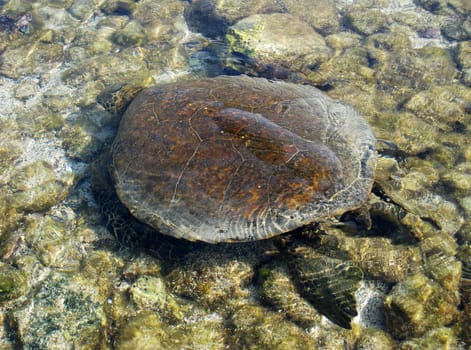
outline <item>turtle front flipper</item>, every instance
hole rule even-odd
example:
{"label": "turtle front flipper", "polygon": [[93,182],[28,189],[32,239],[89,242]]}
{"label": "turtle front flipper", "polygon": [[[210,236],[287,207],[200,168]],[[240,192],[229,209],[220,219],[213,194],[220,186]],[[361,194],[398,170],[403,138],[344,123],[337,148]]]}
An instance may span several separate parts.
{"label": "turtle front flipper", "polygon": [[351,261],[335,258],[321,253],[316,249],[301,240],[290,238],[289,240],[280,245],[280,249],[287,259],[288,265],[292,275],[296,279],[296,283],[301,294],[321,313],[338,325],[344,328],[351,329],[350,320],[357,315],[355,293],[363,277],[363,273],[361,269]]}

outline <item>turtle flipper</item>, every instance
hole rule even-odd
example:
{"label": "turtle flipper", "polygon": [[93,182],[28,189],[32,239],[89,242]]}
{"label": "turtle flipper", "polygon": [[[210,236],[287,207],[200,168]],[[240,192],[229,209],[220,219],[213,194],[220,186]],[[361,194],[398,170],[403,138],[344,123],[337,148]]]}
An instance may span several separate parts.
{"label": "turtle flipper", "polygon": [[356,306],[355,293],[363,276],[362,270],[351,261],[336,258],[320,253],[315,249],[302,241],[293,239],[281,249],[287,259],[290,270],[296,280],[299,291],[317,310],[338,325],[344,328],[351,329],[350,320],[357,315]]}

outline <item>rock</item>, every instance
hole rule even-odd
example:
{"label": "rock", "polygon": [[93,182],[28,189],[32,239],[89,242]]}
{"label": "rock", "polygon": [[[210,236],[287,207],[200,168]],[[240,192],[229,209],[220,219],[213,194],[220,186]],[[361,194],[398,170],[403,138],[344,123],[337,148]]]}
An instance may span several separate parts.
{"label": "rock", "polygon": [[170,289],[174,293],[184,297],[188,297],[209,308],[215,308],[225,304],[227,300],[235,300],[239,298],[245,298],[248,294],[248,290],[245,288],[254,276],[254,271],[249,259],[242,260],[227,252],[217,250],[213,251],[209,248],[188,254],[182,262],[171,268],[165,278]]}
{"label": "rock", "polygon": [[70,349],[74,347],[84,348],[89,347],[94,347],[101,343],[104,347],[105,340],[103,336],[106,321],[100,303],[94,300],[93,289],[90,285],[86,288],[75,285],[73,279],[65,275],[55,272],[45,279],[35,293],[23,307],[16,309],[12,313],[17,329],[16,338],[26,348]]}
{"label": "rock", "polygon": [[170,326],[164,323],[160,320],[159,316],[151,312],[141,312],[124,325],[118,334],[116,344],[116,350],[138,349],[149,350],[186,349],[197,349],[220,350],[226,349],[225,340],[225,333],[222,327],[222,321],[216,317],[204,316],[194,320],[190,320],[175,326]]}
{"label": "rock", "polygon": [[[286,5],[275,0],[257,0],[248,2],[244,0],[213,0],[218,13],[226,19],[229,23],[233,23],[243,18],[258,14],[265,14],[277,12],[282,12],[286,9]],[[205,0],[203,1],[199,0],[199,2],[208,2]]]}
{"label": "rock", "polygon": [[367,11],[361,10],[354,10],[349,12],[344,16],[343,20],[346,24],[354,30],[363,35],[367,36],[378,32],[385,31],[388,27],[388,17],[378,10],[371,10]]}
{"label": "rock", "polygon": [[152,312],[145,312],[138,315],[125,324],[118,334],[116,344],[116,349],[122,350],[133,349],[155,349],[155,350],[167,348],[165,342],[168,338],[168,336],[163,328],[163,325],[158,315]]}
{"label": "rock", "polygon": [[356,238],[348,238],[339,238],[340,248],[348,252],[352,260],[356,262],[365,274],[379,280],[390,282],[397,282],[402,280],[411,273],[419,270],[422,263],[421,254],[420,250],[416,247],[405,245],[391,243],[390,239],[382,237]]}
{"label": "rock", "polygon": [[253,305],[246,305],[241,307],[232,315],[231,320],[235,334],[233,347],[238,349],[251,348],[255,348],[279,350],[290,349],[294,350],[311,349],[316,349],[314,341],[307,336],[302,330],[284,319],[280,314],[269,311],[259,306]]}
{"label": "rock", "polygon": [[172,294],[168,292],[163,280],[161,278],[149,276],[140,276],[131,286],[130,291],[131,300],[137,305],[139,309],[143,309],[147,310],[151,309],[157,311],[166,318],[174,321],[181,322],[184,316],[183,308]]}
{"label": "rock", "polygon": [[112,1],[107,1],[102,4],[100,8],[104,13],[108,15],[121,16],[130,16],[135,8],[136,4],[134,1],[130,0],[110,0]]}
{"label": "rock", "polygon": [[469,41],[459,42],[458,48],[458,52],[457,57],[458,64],[461,68],[462,72],[462,78],[463,84],[468,85],[466,86],[471,86],[471,44]]}
{"label": "rock", "polygon": [[460,95],[448,87],[436,86],[431,89],[419,92],[410,98],[405,104],[405,109],[413,113],[417,116],[438,126],[443,131],[452,131],[457,125],[466,123],[467,114],[466,109],[468,107]]}
{"label": "rock", "polygon": [[229,28],[226,38],[228,40],[231,51],[244,54],[258,61],[268,64],[275,64],[284,66],[293,70],[304,71],[310,67],[318,65],[327,60],[331,54],[331,50],[326,45],[324,39],[307,24],[296,17],[286,14],[272,14],[268,15],[254,15],[241,20]]}
{"label": "rock", "polygon": [[[394,141],[401,150],[410,154],[420,154],[440,147],[439,140],[439,131],[433,124],[415,116],[415,114],[409,113],[400,113],[397,117],[395,127],[395,132],[392,137]],[[420,133],[415,132],[418,130],[424,131]]]}
{"label": "rock", "polygon": [[72,229],[67,222],[60,220],[55,220],[50,216],[45,216],[38,214],[31,214],[26,218],[25,241],[33,248],[42,264],[46,266],[58,268],[71,272],[77,272],[80,267],[80,262],[82,255],[82,251],[74,243],[74,238],[71,233]]}
{"label": "rock", "polygon": [[145,35],[142,27],[138,22],[134,21],[130,21],[125,27],[113,33],[112,37],[111,37],[115,44],[120,45],[125,47],[136,46],[140,46],[144,44],[145,39]]}
{"label": "rock", "polygon": [[400,346],[403,348],[413,350],[424,350],[447,349],[459,349],[457,338],[454,330],[450,328],[441,327],[430,331],[421,337],[402,342]]}
{"label": "rock", "polygon": [[389,334],[381,330],[373,328],[368,328],[363,330],[358,341],[356,345],[356,350],[392,350],[397,349],[397,343],[391,338]]}
{"label": "rock", "polygon": [[28,288],[26,276],[22,271],[9,265],[0,262],[0,305],[17,298],[25,294]]}
{"label": "rock", "polygon": [[16,169],[11,177],[10,187],[12,191],[11,204],[16,208],[27,211],[36,211],[45,210],[65,198],[70,187],[73,182],[73,177],[70,173],[68,177],[59,177],[55,172],[51,164],[43,160],[38,160]]}
{"label": "rock", "polygon": [[403,339],[409,337],[416,337],[424,335],[429,330],[447,325],[456,320],[458,313],[457,306],[458,302],[456,298],[436,283],[422,274],[416,274],[395,285],[387,297],[385,301],[386,314],[389,326],[389,330],[396,339]]}
{"label": "rock", "polygon": [[308,0],[284,0],[283,3],[289,13],[298,17],[312,26],[315,30],[324,35],[331,34],[338,32],[340,28],[339,11],[334,2],[327,0],[323,0],[312,2]]}
{"label": "rock", "polygon": [[408,211],[422,218],[427,218],[432,219],[435,224],[445,232],[450,235],[456,233],[463,224],[464,220],[455,204],[446,200],[440,195],[431,191],[428,187],[435,182],[435,176],[428,177],[431,174],[425,174],[418,171],[412,171],[407,174],[401,173],[399,167],[395,167],[390,160],[383,158],[378,160],[376,180],[387,195],[396,203],[400,205]]}

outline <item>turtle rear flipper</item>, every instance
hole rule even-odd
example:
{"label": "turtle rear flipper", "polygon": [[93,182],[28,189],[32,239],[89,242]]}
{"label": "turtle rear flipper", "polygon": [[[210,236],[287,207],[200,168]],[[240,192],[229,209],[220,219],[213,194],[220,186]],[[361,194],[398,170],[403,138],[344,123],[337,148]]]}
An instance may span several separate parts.
{"label": "turtle rear flipper", "polygon": [[281,248],[287,259],[289,267],[296,280],[299,291],[317,310],[338,325],[344,328],[351,329],[350,320],[357,315],[355,293],[358,288],[360,282],[363,278],[363,273],[361,269],[351,261],[336,258],[319,253],[316,249],[299,240],[293,240],[287,245]]}

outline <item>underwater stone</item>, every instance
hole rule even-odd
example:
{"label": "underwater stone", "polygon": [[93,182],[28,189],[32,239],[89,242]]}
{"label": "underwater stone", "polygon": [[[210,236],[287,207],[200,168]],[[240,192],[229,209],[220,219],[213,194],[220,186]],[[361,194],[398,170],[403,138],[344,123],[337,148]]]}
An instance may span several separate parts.
{"label": "underwater stone", "polygon": [[408,211],[422,218],[432,219],[435,224],[448,234],[452,235],[458,231],[463,224],[464,220],[455,204],[444,199],[443,197],[429,189],[430,181],[435,182],[434,177],[428,178],[426,174],[416,171],[412,171],[406,174],[397,166],[392,166],[391,162],[396,163],[394,159],[379,158],[376,169],[376,180],[383,190],[393,201],[401,206]]}
{"label": "underwater stone", "polygon": [[316,349],[314,341],[307,336],[302,330],[291,323],[285,320],[281,314],[272,312],[257,305],[251,305],[250,304],[241,307],[233,314],[230,321],[234,328],[234,348],[240,349],[253,348],[280,350],[284,350],[289,349],[293,350]]}
{"label": "underwater stone", "polygon": [[67,195],[69,188],[73,181],[73,174],[68,174],[70,176],[58,178],[51,164],[43,160],[38,160],[31,163],[15,169],[11,177],[12,179],[10,185],[13,192],[11,196],[12,205],[16,208],[31,211],[39,211],[47,209],[61,200]]}
{"label": "underwater stone", "polygon": [[411,276],[395,285],[385,300],[385,307],[389,330],[396,339],[403,339],[409,337],[416,337],[421,336],[431,329],[447,325],[457,319],[458,313],[457,307],[458,301],[452,294],[421,273]]}
{"label": "underwater stone", "polygon": [[305,21],[318,31],[324,35],[338,32],[340,27],[339,12],[333,1],[325,0],[318,0],[314,2],[307,0],[284,0],[283,3],[289,13],[296,16]]}
{"label": "underwater stone", "polygon": [[116,349],[119,350],[139,349],[152,350],[167,349],[165,342],[166,338],[168,337],[158,314],[151,312],[142,312],[127,322],[117,335],[116,345]]}
{"label": "underwater stone", "polygon": [[393,350],[397,349],[397,345],[395,341],[391,338],[389,334],[382,330],[374,328],[363,328],[361,332],[360,336],[356,344],[355,350]]}
{"label": "underwater stone", "polygon": [[70,6],[68,10],[72,16],[78,19],[83,21],[86,20],[92,16],[95,9],[95,8],[97,1],[93,0],[75,0],[77,1],[73,1],[72,5]]}
{"label": "underwater stone", "polygon": [[195,253],[191,253],[186,256],[184,261],[177,266],[170,268],[169,273],[164,277],[169,287],[173,293],[184,297],[188,297],[200,303],[206,307],[214,308],[224,304],[227,300],[247,297],[248,292],[245,288],[252,279],[254,275],[253,267],[249,260],[242,260],[233,255],[229,252],[219,251],[214,251],[210,248]]}
{"label": "underwater stone", "polygon": [[[275,0],[253,0],[249,2],[245,0],[211,0],[210,2],[214,3],[216,9],[218,14],[231,23],[246,17],[257,14],[280,12],[284,10],[284,5]],[[204,0],[197,0],[202,3],[210,1]]]}
{"label": "underwater stone", "polygon": [[469,41],[459,42],[458,49],[457,57],[458,65],[460,66],[463,73],[462,78],[463,83],[468,86],[471,86],[471,42]]}
{"label": "underwater stone", "polygon": [[466,104],[454,90],[447,86],[435,86],[428,90],[419,92],[413,96],[406,102],[404,107],[415,115],[436,125],[444,131],[452,131],[457,123],[466,123],[467,114],[466,109],[467,108]]}
{"label": "underwater stone", "polygon": [[66,222],[60,220],[56,220],[51,216],[45,216],[38,214],[29,214],[26,218],[25,240],[34,250],[43,265],[62,269],[63,271],[76,272],[80,269],[80,261],[83,254],[79,247],[73,243],[73,235],[71,235],[71,229]]}
{"label": "underwater stone", "polygon": [[348,251],[350,256],[368,276],[389,282],[397,282],[402,280],[411,273],[419,271],[422,262],[420,250],[416,247],[406,245],[394,244],[387,238],[380,237],[360,238],[345,237],[339,239],[341,249]]}
{"label": "underwater stone", "polygon": [[[439,129],[432,124],[422,119],[415,116],[415,114],[409,113],[398,113],[395,125],[395,131],[392,138],[397,145],[401,150],[410,154],[417,154],[434,149],[440,146],[439,142]],[[417,134],[416,130],[421,130],[421,132]]]}
{"label": "underwater stone", "polygon": [[4,303],[19,297],[26,293],[28,286],[26,276],[22,271],[9,265],[0,262],[0,305]]}
{"label": "underwater stone", "polygon": [[145,40],[145,35],[142,26],[138,22],[134,21],[130,21],[124,28],[117,31],[113,33],[111,39],[117,44],[125,47],[134,46],[142,46]]}
{"label": "underwater stone", "polygon": [[455,170],[450,170],[442,175],[442,180],[448,184],[458,195],[461,194],[466,195],[464,194],[470,193],[471,189],[471,174],[470,174]]}
{"label": "underwater stone", "polygon": [[296,17],[286,14],[271,14],[269,15],[255,15],[245,18],[229,28],[226,38],[228,40],[231,51],[244,54],[256,60],[266,64],[277,64],[295,70],[305,70],[312,66],[317,65],[327,60],[331,54],[331,50],[326,45],[324,39],[307,24]]}
{"label": "underwater stone", "polygon": [[325,37],[326,42],[328,46],[334,49],[339,51],[339,55],[343,49],[352,47],[359,46],[360,42],[362,38],[359,34],[348,32],[341,32],[329,35]]}
{"label": "underwater stone", "polygon": [[139,256],[134,258],[126,264],[124,268],[122,273],[124,277],[128,280],[134,280],[140,276],[144,275],[158,277],[162,275],[162,271],[161,262],[153,257],[146,254],[140,254]]}
{"label": "underwater stone", "polygon": [[400,344],[401,349],[416,350],[429,350],[444,349],[442,350],[451,349],[462,349],[462,347],[458,345],[455,329],[451,328],[442,327],[442,328],[433,329],[425,334],[421,337],[412,339],[405,341]]}
{"label": "underwater stone", "polygon": [[132,300],[137,305],[139,309],[152,309],[156,310],[167,319],[174,321],[182,321],[183,317],[184,317],[183,308],[172,294],[168,292],[164,282],[161,278],[150,276],[141,276],[132,284],[129,292]]}
{"label": "underwater stone", "polygon": [[50,44],[38,42],[31,47],[25,46],[27,47],[21,46],[17,48],[13,47],[8,47],[2,54],[2,59],[0,62],[0,74],[10,78],[17,79],[24,75],[29,75],[33,73],[38,74],[43,74],[57,67],[63,60],[63,46],[56,43]]}
{"label": "underwater stone", "polygon": [[168,325],[161,321],[158,315],[152,312],[141,312],[125,324],[117,335],[116,350],[127,350],[131,349],[148,350],[189,349],[222,350],[227,349],[225,342],[225,333],[223,327],[222,320],[216,317],[196,316],[194,320],[189,320],[174,326]]}
{"label": "underwater stone", "polygon": [[388,21],[388,17],[378,10],[354,10],[347,13],[343,19],[346,24],[359,33],[367,36],[378,32],[386,30],[389,25]]}
{"label": "underwater stone", "polygon": [[110,1],[106,1],[101,5],[100,10],[106,14],[112,16],[130,16],[133,12],[135,8],[136,2],[132,0],[112,0]]}
{"label": "underwater stone", "polygon": [[54,271],[44,280],[25,305],[13,311],[12,315],[17,326],[17,336],[24,348],[62,349],[83,348],[93,348],[105,342],[103,338],[104,328],[106,323],[101,304],[94,301],[94,292],[89,283],[87,287],[76,285],[71,274],[63,274]]}

